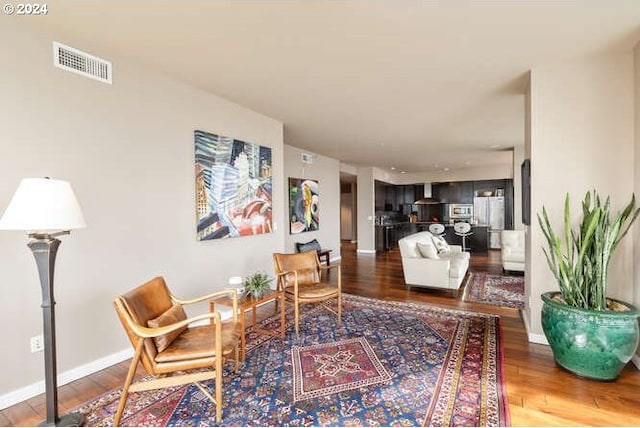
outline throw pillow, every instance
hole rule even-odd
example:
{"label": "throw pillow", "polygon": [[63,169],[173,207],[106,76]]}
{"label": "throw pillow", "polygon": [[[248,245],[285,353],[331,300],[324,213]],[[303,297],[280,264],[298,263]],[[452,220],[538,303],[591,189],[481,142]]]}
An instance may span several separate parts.
{"label": "throw pillow", "polygon": [[449,245],[443,237],[439,236],[433,236],[432,239],[435,246],[439,254],[440,253],[449,253],[450,251],[450,247]]}
{"label": "throw pillow", "polygon": [[[147,322],[148,327],[155,328],[166,326],[187,319],[186,314],[182,306],[178,305],[175,305],[156,318],[152,319]],[[154,337],[153,339],[156,345],[157,351],[160,352],[164,351],[183,331],[187,329],[187,325],[181,328],[160,336]]]}
{"label": "throw pillow", "polygon": [[433,259],[439,259],[439,257],[435,248],[433,245],[419,242],[418,241],[417,246],[419,251],[422,256],[426,258]]}
{"label": "throw pillow", "polygon": [[313,240],[306,243],[296,243],[296,247],[298,252],[305,252],[313,250],[317,250],[316,251],[321,249],[320,245],[317,239],[313,239]]}

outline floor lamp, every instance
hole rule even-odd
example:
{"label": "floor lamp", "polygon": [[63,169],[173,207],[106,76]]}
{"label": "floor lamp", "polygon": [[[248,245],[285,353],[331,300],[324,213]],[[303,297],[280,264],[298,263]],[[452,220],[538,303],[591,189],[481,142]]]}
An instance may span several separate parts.
{"label": "floor lamp", "polygon": [[55,320],[55,305],[53,284],[55,260],[60,240],[56,237],[69,233],[73,229],[85,227],[84,218],[69,182],[44,178],[28,178],[22,180],[0,221],[0,230],[26,230],[30,239],[28,245],[35,257],[41,284],[42,296],[45,372],[46,420],[39,426],[80,426],[83,422],[82,414],[77,413],[58,416]]}

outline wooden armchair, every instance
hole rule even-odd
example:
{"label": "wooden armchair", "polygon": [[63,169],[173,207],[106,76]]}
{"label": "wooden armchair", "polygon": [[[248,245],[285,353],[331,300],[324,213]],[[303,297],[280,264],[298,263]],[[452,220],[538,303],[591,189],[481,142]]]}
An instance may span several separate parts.
{"label": "wooden armchair", "polygon": [[[220,423],[222,415],[222,367],[228,356],[235,350],[235,368],[237,372],[239,362],[238,341],[240,334],[239,323],[237,319],[237,298],[235,290],[225,290],[190,300],[180,300],[171,294],[162,277],[157,277],[148,282],[115,299],[114,304],[118,316],[123,325],[135,351],[124,385],[119,404],[114,420],[114,426],[118,425],[122,416],[129,392],[135,392],[162,388],[194,382],[206,396],[216,404],[216,419]],[[187,318],[182,306],[225,294],[231,294],[233,304],[233,316],[231,320],[223,322],[218,311]],[[139,361],[148,373],[159,377],[149,380],[132,383]],[[215,399],[199,382],[215,378]],[[166,376],[174,372],[203,368],[210,368],[211,370],[183,373],[171,376]],[[189,327],[190,322],[210,320],[210,324],[193,327]]]}
{"label": "wooden armchair", "polygon": [[[299,310],[300,304],[326,301],[332,299],[337,299],[337,309],[338,323],[341,323],[341,265],[322,266],[315,251],[308,251],[303,253],[288,254],[274,253],[274,266],[277,279],[277,286],[279,290],[284,290],[286,300],[292,301],[294,305],[294,314],[296,335],[299,333]],[[322,272],[327,272],[332,269],[337,270],[337,284],[330,283],[323,277]],[[325,306],[329,310],[333,311]]]}

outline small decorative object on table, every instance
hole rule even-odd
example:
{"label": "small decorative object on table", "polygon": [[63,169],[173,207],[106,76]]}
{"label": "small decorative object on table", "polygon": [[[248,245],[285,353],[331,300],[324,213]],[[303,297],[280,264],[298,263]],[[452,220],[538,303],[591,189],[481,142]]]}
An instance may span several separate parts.
{"label": "small decorative object on table", "polygon": [[269,290],[272,279],[268,277],[265,273],[261,272],[257,272],[246,277],[244,283],[244,287],[246,294],[252,296],[255,298],[261,298],[265,291]]}
{"label": "small decorative object on table", "polygon": [[242,277],[238,276],[234,276],[229,278],[228,283],[229,287],[235,289],[236,289],[237,292],[239,297],[245,292],[244,284],[244,280]]}

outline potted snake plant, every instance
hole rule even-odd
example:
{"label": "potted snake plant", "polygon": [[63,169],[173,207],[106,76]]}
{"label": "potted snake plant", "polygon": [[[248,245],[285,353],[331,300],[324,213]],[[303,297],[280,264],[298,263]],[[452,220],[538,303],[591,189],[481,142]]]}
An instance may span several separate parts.
{"label": "potted snake plant", "polygon": [[638,320],[638,310],[631,304],[607,297],[607,278],[609,263],[615,250],[637,217],[640,209],[636,209],[635,195],[621,212],[612,215],[609,196],[603,203],[597,191],[586,192],[582,205],[582,217],[577,229],[573,229],[568,194],[565,198],[564,211],[564,229],[559,236],[551,226],[545,207],[538,220],[549,247],[543,249],[550,269],[555,277],[561,291],[543,293],[542,327],[558,364],[571,372],[581,376],[599,380],[614,380],[636,351],[639,339]]}

